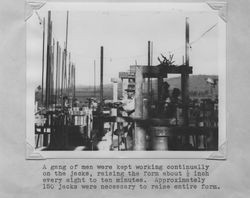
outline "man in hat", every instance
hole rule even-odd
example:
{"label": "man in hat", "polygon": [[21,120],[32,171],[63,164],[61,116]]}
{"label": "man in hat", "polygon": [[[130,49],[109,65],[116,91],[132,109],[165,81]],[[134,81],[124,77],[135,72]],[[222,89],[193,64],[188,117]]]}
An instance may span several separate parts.
{"label": "man in hat", "polygon": [[[121,123],[120,123],[118,128],[115,133],[115,135],[119,136],[119,138],[117,138],[121,140],[121,144],[119,141],[119,148],[122,150],[132,150],[132,135],[133,123],[128,123],[124,121]],[[127,98],[122,100],[122,104],[123,116],[132,116],[134,115],[135,107],[135,97],[134,99],[135,94],[135,90],[129,87],[125,90],[127,93]]]}
{"label": "man in hat", "polygon": [[134,90],[130,88],[129,88],[125,90],[127,93],[127,99],[124,99],[122,102],[123,109],[128,115],[129,116],[133,116],[133,114],[135,110],[135,97],[134,99],[135,94],[135,90]]}

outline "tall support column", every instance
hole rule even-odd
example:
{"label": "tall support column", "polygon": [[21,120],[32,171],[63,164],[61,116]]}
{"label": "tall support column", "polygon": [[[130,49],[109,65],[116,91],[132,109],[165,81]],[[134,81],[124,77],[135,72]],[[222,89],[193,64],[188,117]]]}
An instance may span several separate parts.
{"label": "tall support column", "polygon": [[[189,122],[188,113],[189,93],[189,74],[185,73],[182,73],[181,76],[181,86],[182,92],[183,110],[183,117],[184,125],[188,126]],[[185,24],[186,28],[185,35],[185,66],[188,67],[189,67],[189,23],[188,18],[186,18],[186,22]]]}
{"label": "tall support column", "polygon": [[[143,84],[143,78],[142,67],[138,66],[136,66],[136,74],[135,101],[135,117],[141,119],[143,118],[143,96],[142,92]],[[146,132],[145,128],[141,127],[139,122],[135,122],[135,130],[133,136],[133,150],[146,150]]]}

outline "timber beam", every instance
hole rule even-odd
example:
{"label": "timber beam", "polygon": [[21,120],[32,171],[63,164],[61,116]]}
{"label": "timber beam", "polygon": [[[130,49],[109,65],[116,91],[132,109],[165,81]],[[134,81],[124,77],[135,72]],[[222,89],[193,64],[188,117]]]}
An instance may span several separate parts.
{"label": "timber beam", "polygon": [[129,78],[135,79],[135,67],[142,67],[143,73],[143,78],[157,78],[160,76],[164,78],[168,77],[168,74],[192,74],[193,70],[192,72],[193,68],[190,66],[183,65],[177,66],[168,66],[161,65],[157,66],[130,66],[130,72],[119,72],[119,78],[124,79],[131,79]]}

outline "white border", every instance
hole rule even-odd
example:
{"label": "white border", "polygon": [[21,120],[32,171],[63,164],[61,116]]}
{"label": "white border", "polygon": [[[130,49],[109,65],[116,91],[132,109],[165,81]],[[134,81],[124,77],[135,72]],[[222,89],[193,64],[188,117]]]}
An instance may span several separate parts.
{"label": "white border", "polygon": [[67,10],[74,11],[101,11],[99,12],[115,11],[179,11],[202,12],[200,11],[216,12],[218,15],[218,34],[219,38],[218,47],[218,56],[225,57],[222,59],[218,59],[219,71],[219,151],[41,151],[35,150],[34,119],[34,107],[33,103],[34,95],[34,88],[29,79],[33,72],[27,67],[26,85],[27,87],[26,112],[26,158],[29,159],[62,158],[117,158],[115,159],[124,158],[154,158],[158,159],[163,158],[200,158],[221,159],[225,159],[226,128],[226,23],[219,16],[218,10],[213,10],[205,3],[162,3],[106,3],[76,3],[48,2],[39,10],[44,11],[48,10],[59,11]]}

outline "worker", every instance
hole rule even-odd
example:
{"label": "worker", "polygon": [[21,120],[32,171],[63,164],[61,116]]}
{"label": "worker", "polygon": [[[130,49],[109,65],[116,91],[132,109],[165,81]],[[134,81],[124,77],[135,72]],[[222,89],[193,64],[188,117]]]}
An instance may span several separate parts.
{"label": "worker", "polygon": [[170,97],[169,91],[169,87],[170,87],[168,83],[169,82],[164,82],[162,88],[163,89],[162,94],[163,101],[164,101]]}
{"label": "worker", "polygon": [[178,104],[180,103],[179,98],[180,94],[180,90],[178,88],[174,88],[172,92],[172,95],[171,96],[166,98],[165,101],[164,110],[165,108],[165,113],[168,118],[171,118],[176,117],[176,112]]}
{"label": "worker", "polygon": [[135,97],[134,99],[135,94],[135,90],[131,89],[127,89],[125,90],[127,93],[127,99],[124,99],[122,102],[122,106],[123,110],[127,113],[128,116],[132,116],[134,115],[135,107]]}
{"label": "worker", "polygon": [[68,108],[69,106],[69,100],[67,96],[64,96],[63,99],[63,108]]}
{"label": "worker", "polygon": [[[121,122],[123,123],[118,123],[118,128],[115,132],[114,134],[119,136],[119,139],[121,139],[121,145],[119,146],[121,150],[132,150],[132,132],[134,125],[133,123],[129,123],[125,121]],[[125,117],[132,117],[134,116],[135,108],[135,97],[134,99],[135,94],[135,90],[130,88],[129,88],[125,90],[127,93],[127,98],[123,100],[122,101],[121,109],[122,109],[124,118]]]}
{"label": "worker", "polygon": [[169,84],[166,82],[164,82],[161,88],[161,90],[159,90],[161,94],[159,97],[161,98],[159,98],[158,109],[158,113],[160,117],[165,117],[165,107],[166,101],[170,98],[169,93]]}

